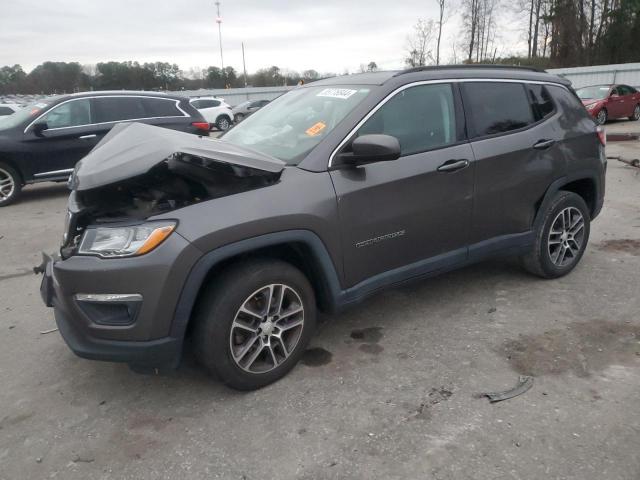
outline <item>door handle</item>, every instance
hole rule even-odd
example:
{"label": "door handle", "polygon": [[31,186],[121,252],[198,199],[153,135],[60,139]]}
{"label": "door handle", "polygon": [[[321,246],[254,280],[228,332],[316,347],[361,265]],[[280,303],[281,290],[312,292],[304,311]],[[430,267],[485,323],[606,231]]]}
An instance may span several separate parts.
{"label": "door handle", "polygon": [[77,138],[82,139],[84,139],[82,140],[95,138],[98,136],[95,134],[89,134],[87,135],[83,135]]}
{"label": "door handle", "polygon": [[457,160],[453,159],[447,161],[438,167],[437,170],[439,172],[452,172],[463,169],[469,165],[469,161],[466,159]]}
{"label": "door handle", "polygon": [[541,140],[534,144],[533,147],[535,149],[542,150],[550,148],[555,142],[555,140],[550,139],[548,140]]}

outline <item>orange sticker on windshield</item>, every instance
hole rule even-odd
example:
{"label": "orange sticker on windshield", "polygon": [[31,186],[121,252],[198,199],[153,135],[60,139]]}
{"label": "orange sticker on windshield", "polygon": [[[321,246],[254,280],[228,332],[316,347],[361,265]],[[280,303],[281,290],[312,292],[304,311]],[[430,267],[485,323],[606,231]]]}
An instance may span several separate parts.
{"label": "orange sticker on windshield", "polygon": [[316,136],[322,132],[326,127],[326,124],[320,121],[315,124],[308,129],[307,129],[305,133],[309,136]]}

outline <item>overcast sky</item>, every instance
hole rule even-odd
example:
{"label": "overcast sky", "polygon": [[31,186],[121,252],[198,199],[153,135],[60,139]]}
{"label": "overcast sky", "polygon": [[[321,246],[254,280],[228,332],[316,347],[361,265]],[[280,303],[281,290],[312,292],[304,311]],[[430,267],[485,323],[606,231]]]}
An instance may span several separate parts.
{"label": "overcast sky", "polygon": [[[39,2],[23,0],[3,0],[0,12],[0,65],[20,64],[28,71],[43,61],[75,61],[85,64],[111,60],[166,61],[178,64],[185,71],[192,67],[220,66],[220,59],[214,0],[108,0],[104,1],[50,0]],[[355,71],[362,65],[374,60],[382,69],[402,68],[407,36],[418,18],[437,18],[436,0],[221,0],[224,63],[242,71],[241,41],[245,43],[247,68],[249,72],[273,65],[299,71],[311,68],[324,72],[342,73],[346,70]],[[518,29],[510,15],[502,13],[498,55],[517,52],[523,48]],[[447,61],[453,55],[452,44],[460,41],[460,19],[454,12],[446,25],[442,43],[442,58]]]}

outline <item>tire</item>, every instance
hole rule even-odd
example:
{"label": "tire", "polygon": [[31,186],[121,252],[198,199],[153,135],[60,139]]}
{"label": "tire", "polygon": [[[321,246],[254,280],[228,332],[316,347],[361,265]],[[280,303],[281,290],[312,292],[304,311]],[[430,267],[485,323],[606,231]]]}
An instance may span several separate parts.
{"label": "tire", "polygon": [[632,116],[628,117],[628,119],[632,121],[636,121],[640,120],[640,104],[638,104],[634,109]]}
{"label": "tire", "polygon": [[225,131],[229,129],[231,125],[231,122],[229,117],[225,115],[221,115],[216,121],[216,125],[217,129],[221,131]]}
{"label": "tire", "polygon": [[[239,390],[255,390],[277,381],[288,373],[301,358],[315,329],[316,317],[316,307],[314,291],[305,275],[288,263],[279,260],[259,259],[246,261],[232,266],[215,278],[203,293],[196,309],[193,336],[196,357],[207,369],[229,387]],[[283,291],[280,311],[272,301],[270,313],[265,315],[270,291],[275,302]]]}
{"label": "tire", "polygon": [[22,190],[22,179],[16,170],[12,167],[4,163],[0,162],[0,207],[8,206],[16,201],[20,197]]}
{"label": "tire", "polygon": [[[543,220],[535,232],[535,241],[530,252],[522,257],[523,266],[529,272],[540,277],[549,279],[561,277],[571,272],[581,259],[589,239],[590,227],[590,215],[589,210],[583,198],[573,192],[559,191],[553,199],[544,216]],[[574,225],[566,229],[562,227],[563,225]],[[580,220],[580,216],[582,225],[580,228]]]}
{"label": "tire", "polygon": [[236,114],[235,115],[234,123],[240,123],[244,118],[245,117],[244,114],[240,113]]}
{"label": "tire", "polygon": [[596,121],[599,125],[603,125],[607,122],[608,118],[608,113],[606,109],[602,108],[598,113],[596,117]]}

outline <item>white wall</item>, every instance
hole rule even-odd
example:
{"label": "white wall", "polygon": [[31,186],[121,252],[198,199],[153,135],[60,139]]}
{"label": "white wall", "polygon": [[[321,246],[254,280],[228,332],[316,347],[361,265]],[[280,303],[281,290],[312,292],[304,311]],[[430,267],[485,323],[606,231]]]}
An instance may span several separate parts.
{"label": "white wall", "polygon": [[550,69],[546,71],[564,77],[570,80],[575,88],[578,88],[591,85],[621,83],[640,88],[640,63],[628,63],[626,64],[616,64],[596,66],[581,67],[558,69]]}

